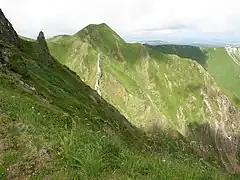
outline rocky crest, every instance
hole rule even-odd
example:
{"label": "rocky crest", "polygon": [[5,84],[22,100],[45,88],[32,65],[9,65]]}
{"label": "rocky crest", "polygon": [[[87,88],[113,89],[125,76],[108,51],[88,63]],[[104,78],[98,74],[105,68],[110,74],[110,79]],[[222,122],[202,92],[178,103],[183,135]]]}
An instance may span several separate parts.
{"label": "rocky crest", "polygon": [[42,31],[40,31],[38,37],[37,36],[37,41],[39,44],[41,48],[42,49],[46,51],[46,52],[50,52],[49,51],[46,41],[44,34]]}
{"label": "rocky crest", "polygon": [[8,20],[4,15],[1,9],[0,10],[0,40],[1,40],[6,43],[16,46],[20,45],[19,44],[19,41],[18,36],[16,32],[9,21]]}
{"label": "rocky crest", "polygon": [[53,62],[52,58],[53,59],[49,51],[46,41],[44,34],[42,31],[40,31],[36,41],[38,45],[38,56],[41,58],[38,58],[44,60],[44,62],[43,63],[48,66],[53,66]]}

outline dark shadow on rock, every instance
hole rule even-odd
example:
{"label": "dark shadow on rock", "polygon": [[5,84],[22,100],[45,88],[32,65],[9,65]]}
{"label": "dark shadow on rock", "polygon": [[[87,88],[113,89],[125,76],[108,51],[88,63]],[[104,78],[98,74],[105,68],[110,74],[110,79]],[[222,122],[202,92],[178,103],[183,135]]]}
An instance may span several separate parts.
{"label": "dark shadow on rock", "polygon": [[163,129],[155,124],[153,124],[148,130],[149,137],[151,145],[150,146],[158,153],[167,153],[172,155],[177,158],[180,157],[180,158],[187,154],[192,157],[194,157],[200,161],[209,164],[214,167],[224,169],[228,172],[232,174],[240,174],[240,168],[239,164],[240,152],[240,140],[239,136],[224,132],[226,130],[221,128],[216,128],[212,126],[208,123],[201,124],[195,123],[190,123],[187,128],[187,132],[185,136],[181,134],[176,130],[169,128]]}
{"label": "dark shadow on rock", "polygon": [[240,146],[239,140],[239,136],[231,134],[229,134],[224,130],[226,129],[218,128],[213,128],[209,123],[199,124],[195,123],[191,123],[188,127],[190,132],[187,138],[191,143],[191,145],[195,151],[207,160],[211,162],[217,162],[218,164],[222,164],[226,169],[229,172],[235,174],[239,174],[240,172],[239,159],[239,150],[240,152],[239,144]]}
{"label": "dark shadow on rock", "polygon": [[8,20],[4,15],[1,9],[0,10],[0,40],[4,42],[5,43],[10,44],[16,46],[18,46],[18,42],[19,40],[18,36],[16,32],[9,21]]}

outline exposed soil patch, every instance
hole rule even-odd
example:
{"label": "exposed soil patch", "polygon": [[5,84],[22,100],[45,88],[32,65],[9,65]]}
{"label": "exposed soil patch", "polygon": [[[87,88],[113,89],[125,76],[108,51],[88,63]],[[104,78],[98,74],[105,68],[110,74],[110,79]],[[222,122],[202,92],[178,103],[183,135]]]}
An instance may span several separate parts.
{"label": "exposed soil patch", "polygon": [[54,159],[53,151],[49,148],[37,148],[34,142],[33,136],[26,131],[27,128],[24,129],[25,125],[18,123],[5,115],[1,114],[0,115],[0,168],[4,168],[4,173],[3,178],[11,180],[17,179],[16,180],[26,179],[37,175],[42,168],[46,167],[50,169],[54,167],[52,162],[54,162],[53,157]]}

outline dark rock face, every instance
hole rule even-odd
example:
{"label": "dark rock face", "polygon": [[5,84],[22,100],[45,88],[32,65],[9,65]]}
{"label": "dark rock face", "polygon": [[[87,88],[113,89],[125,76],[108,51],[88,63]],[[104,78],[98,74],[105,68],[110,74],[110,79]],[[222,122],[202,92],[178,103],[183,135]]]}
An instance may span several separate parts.
{"label": "dark rock face", "polygon": [[53,58],[50,53],[48,48],[44,34],[42,31],[40,31],[36,41],[38,46],[38,56],[40,61],[41,59],[41,63],[42,63],[50,67],[54,66],[53,65]]}
{"label": "dark rock face", "polygon": [[45,38],[44,33],[41,31],[40,30],[38,37],[37,36],[37,41],[39,44],[42,50],[43,50],[49,53],[49,51]]}
{"label": "dark rock face", "polygon": [[6,43],[16,46],[18,46],[19,44],[18,40],[19,42],[18,36],[11,24],[4,15],[1,9],[0,10],[0,40],[1,40]]}

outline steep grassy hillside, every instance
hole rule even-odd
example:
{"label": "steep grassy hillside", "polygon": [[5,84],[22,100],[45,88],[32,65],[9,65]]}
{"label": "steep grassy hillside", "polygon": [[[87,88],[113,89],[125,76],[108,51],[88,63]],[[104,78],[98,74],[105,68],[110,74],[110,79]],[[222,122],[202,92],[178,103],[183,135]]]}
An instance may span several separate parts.
{"label": "steep grassy hillside", "polygon": [[121,180],[130,179],[223,179],[237,179],[237,177],[221,172],[222,168],[210,161],[211,165],[191,153],[192,149],[188,143],[177,139],[167,138],[159,133],[154,135],[147,135],[128,122],[126,118],[88,86],[82,82],[78,76],[53,58],[49,53],[43,33],[41,31],[36,41],[26,41],[18,38],[16,33],[0,10],[0,32],[3,32],[0,37],[0,155],[0,179],[83,179],[117,179]]}
{"label": "steep grassy hillside", "polygon": [[240,104],[240,93],[239,89],[240,85],[240,66],[239,61],[240,55],[233,50],[238,50],[238,48],[209,48],[208,50],[207,48],[208,54],[208,58],[207,62],[208,66],[207,71],[213,76],[217,83],[225,92],[230,95],[239,106]]}
{"label": "steep grassy hillside", "polygon": [[[72,36],[67,36],[50,39],[48,43],[51,53],[72,70],[76,72],[80,77],[110,103],[112,104],[136,126],[151,134],[162,131],[169,136],[179,137],[179,134],[187,140],[198,153],[207,159],[220,159],[229,172],[239,172],[238,158],[239,150],[238,142],[239,138],[239,121],[240,115],[239,111],[219,89],[214,80],[198,63],[184,57],[194,56],[188,51],[178,56],[162,52],[157,49],[139,44],[130,44],[126,43],[118,36],[105,24],[99,25],[89,25],[81,31]],[[205,53],[200,55],[205,58]],[[202,52],[194,48],[198,53]],[[196,56],[195,61],[200,60]]]}
{"label": "steep grassy hillside", "polygon": [[178,45],[161,45],[152,47],[157,50],[169,54],[173,54],[196,61],[204,67],[214,78],[217,84],[221,89],[223,91],[230,96],[236,104],[240,106],[240,93],[239,89],[240,85],[240,57],[239,48],[233,48],[229,47],[225,48],[201,48],[192,46]]}

